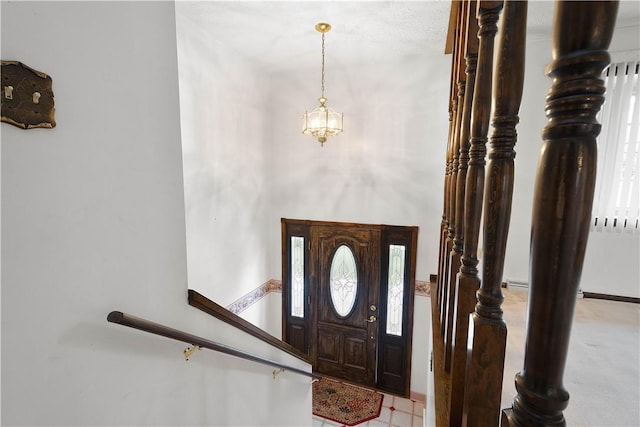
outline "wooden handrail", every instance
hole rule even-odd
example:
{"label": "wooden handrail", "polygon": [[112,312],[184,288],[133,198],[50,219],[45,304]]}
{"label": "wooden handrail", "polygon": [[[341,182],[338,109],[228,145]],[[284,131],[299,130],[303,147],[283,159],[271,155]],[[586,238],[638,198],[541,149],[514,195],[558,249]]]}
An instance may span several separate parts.
{"label": "wooden handrail", "polygon": [[188,304],[210,315],[231,325],[236,328],[269,344],[307,363],[312,364],[311,360],[308,356],[289,344],[271,335],[244,319],[192,289],[188,289]]}
{"label": "wooden handrail", "polygon": [[187,343],[196,346],[227,354],[247,360],[278,368],[316,379],[321,378],[321,375],[299,369],[247,353],[243,351],[172,328],[151,321],[118,311],[111,311],[107,317],[108,321],[141,330],[147,332]]}

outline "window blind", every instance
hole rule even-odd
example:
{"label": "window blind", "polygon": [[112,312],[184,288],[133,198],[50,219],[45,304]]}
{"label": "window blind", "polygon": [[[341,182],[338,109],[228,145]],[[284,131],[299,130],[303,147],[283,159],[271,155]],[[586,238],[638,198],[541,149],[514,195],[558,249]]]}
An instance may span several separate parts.
{"label": "window blind", "polygon": [[639,61],[613,63],[605,71],[603,76],[606,88],[606,99],[601,111],[599,120],[602,124],[602,130],[598,140],[598,172],[593,209],[592,231],[607,232],[640,232],[639,226],[640,210],[640,186],[639,161],[640,141],[639,130],[640,116],[638,86]]}

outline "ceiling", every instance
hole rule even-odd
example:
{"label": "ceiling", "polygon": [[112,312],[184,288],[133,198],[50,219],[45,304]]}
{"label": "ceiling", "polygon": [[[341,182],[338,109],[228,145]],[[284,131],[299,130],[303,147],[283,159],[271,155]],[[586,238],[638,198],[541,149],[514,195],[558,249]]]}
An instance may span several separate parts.
{"label": "ceiling", "polygon": [[[356,62],[369,63],[400,60],[406,56],[423,55],[443,55],[449,18],[450,1],[368,1],[362,2],[340,1],[188,1],[176,0],[177,22],[188,23],[190,31],[196,31],[213,44],[220,43],[267,71],[290,66],[293,60],[298,69],[319,66],[321,35],[313,28],[317,22],[329,22],[333,28],[326,36],[327,67]],[[550,38],[553,9],[553,1],[530,1],[528,15],[528,40]],[[636,0],[622,0],[618,17],[618,26],[637,26],[640,21],[640,3]]]}

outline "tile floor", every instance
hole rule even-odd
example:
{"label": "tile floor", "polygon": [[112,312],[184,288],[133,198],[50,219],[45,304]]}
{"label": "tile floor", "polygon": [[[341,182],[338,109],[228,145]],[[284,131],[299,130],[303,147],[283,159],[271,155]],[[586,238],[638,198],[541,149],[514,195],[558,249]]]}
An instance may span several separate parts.
{"label": "tile floor", "polygon": [[[384,397],[380,414],[378,418],[356,425],[359,427],[423,427],[423,412],[425,407],[423,402],[403,398],[382,393]],[[313,415],[313,427],[341,427],[344,425]]]}

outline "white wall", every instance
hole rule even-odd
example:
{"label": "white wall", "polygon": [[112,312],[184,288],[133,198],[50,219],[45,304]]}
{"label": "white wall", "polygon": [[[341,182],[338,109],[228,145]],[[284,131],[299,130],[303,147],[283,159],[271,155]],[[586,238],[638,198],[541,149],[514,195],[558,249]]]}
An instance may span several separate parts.
{"label": "white wall", "polygon": [[448,127],[448,86],[441,84],[449,73],[450,57],[443,55],[434,59],[426,55],[407,58],[402,64],[376,63],[333,67],[327,90],[328,106],[345,113],[344,133],[329,139],[322,147],[314,138],[300,133],[301,117],[305,110],[315,108],[319,92],[315,79],[308,78],[318,70],[295,70],[283,75],[272,75],[273,89],[271,96],[281,108],[274,112],[274,150],[272,176],[272,212],[270,226],[272,249],[271,269],[274,277],[281,277],[279,221],[281,217],[320,220],[419,226],[416,279],[429,281],[429,274],[437,271],[439,233],[442,210],[443,173]]}
{"label": "white wall", "polygon": [[431,301],[429,297],[420,296],[416,296],[414,307],[414,320],[412,344],[412,362],[411,385],[411,391],[422,394],[426,396],[429,392],[427,383],[429,374],[431,345],[430,341],[431,311]]}
{"label": "white wall", "polygon": [[107,312],[118,309],[306,369],[310,366],[240,334],[186,304],[187,274],[174,6],[171,2],[2,2],[2,59],[19,60],[52,76],[55,96],[57,128],[24,131],[3,122],[2,130],[2,425],[305,425],[311,422],[311,388],[307,378],[284,374],[272,380],[271,369],[208,351],[199,352],[187,364],[181,354],[187,345],[106,322]]}
{"label": "white wall", "polygon": [[640,298],[640,233],[636,232],[632,234],[623,233],[591,232],[589,236],[588,250],[585,256],[585,261],[580,288],[585,292]]}
{"label": "white wall", "polygon": [[317,68],[281,67],[265,70],[260,67],[261,61],[231,49],[225,43],[225,38],[243,35],[225,34],[213,38],[205,28],[207,20],[192,13],[198,6],[190,1],[176,4],[184,165],[189,285],[225,306],[267,280],[281,277],[281,248],[280,221],[281,217],[420,226],[417,278],[426,281],[436,271],[448,116],[448,86],[439,83],[448,80],[450,57],[443,55],[431,59],[426,51],[399,64],[383,63],[335,64],[327,78],[329,105],[345,112],[345,132],[321,146],[310,137],[301,134],[301,117],[305,110],[315,108],[319,94]]}
{"label": "white wall", "polygon": [[241,314],[242,318],[250,322],[278,339],[282,339],[282,293],[278,292],[270,292],[255,303],[245,309]]}
{"label": "white wall", "polygon": [[268,112],[264,77],[240,53],[230,49],[222,38],[208,38],[202,26],[207,22],[197,21],[186,12],[195,5],[191,2],[176,2],[176,14],[182,130],[189,286],[226,306],[270,279],[267,255],[268,251],[269,171],[268,153],[271,143],[268,125]]}

